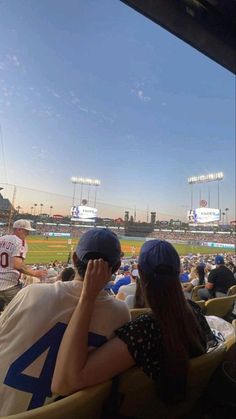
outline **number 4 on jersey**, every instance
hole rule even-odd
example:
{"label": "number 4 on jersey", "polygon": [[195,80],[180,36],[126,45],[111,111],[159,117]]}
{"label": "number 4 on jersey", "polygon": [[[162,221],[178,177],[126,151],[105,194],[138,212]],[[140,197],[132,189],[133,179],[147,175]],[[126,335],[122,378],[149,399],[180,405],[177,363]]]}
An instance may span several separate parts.
{"label": "number 4 on jersey", "polygon": [[[4,384],[22,391],[32,393],[32,397],[28,409],[29,410],[43,405],[46,398],[51,396],[51,382],[56,360],[57,355],[62,338],[67,325],[59,322],[37,341],[14,362],[11,365],[7,373]],[[21,373],[38,358],[41,354],[48,349],[48,351],[46,359],[39,377],[34,377]]]}

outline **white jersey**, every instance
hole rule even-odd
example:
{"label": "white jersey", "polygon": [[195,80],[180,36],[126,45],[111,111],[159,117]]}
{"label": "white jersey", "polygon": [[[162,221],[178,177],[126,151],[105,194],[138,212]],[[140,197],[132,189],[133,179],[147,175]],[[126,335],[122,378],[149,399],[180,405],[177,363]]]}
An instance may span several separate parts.
{"label": "white jersey", "polygon": [[18,270],[14,269],[14,257],[20,257],[25,259],[28,249],[27,243],[15,235],[6,235],[1,237],[0,238],[0,291],[8,289],[18,284],[19,283],[20,273]]}
{"label": "white jersey", "polygon": [[[57,354],[64,332],[81,294],[82,282],[74,280],[69,282],[63,282],[59,281],[53,284],[33,284],[22,289],[9,304],[0,317],[0,416],[14,414],[44,405],[54,400],[57,396],[51,394],[51,383]],[[98,295],[95,305],[90,326],[88,339],[90,347],[98,347],[104,343],[113,336],[115,330],[130,320],[129,310],[124,302],[117,300],[103,291]]]}

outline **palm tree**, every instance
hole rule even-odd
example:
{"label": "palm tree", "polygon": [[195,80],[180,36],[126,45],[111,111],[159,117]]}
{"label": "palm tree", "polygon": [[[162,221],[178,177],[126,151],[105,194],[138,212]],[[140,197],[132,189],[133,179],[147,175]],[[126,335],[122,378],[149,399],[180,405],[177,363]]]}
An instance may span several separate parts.
{"label": "palm tree", "polygon": [[34,203],[34,215],[36,215],[36,211],[37,203]]}
{"label": "palm tree", "polygon": [[31,214],[32,216],[33,212],[34,207],[32,205],[30,209],[31,209]]}
{"label": "palm tree", "polygon": [[50,209],[50,218],[52,216],[52,212],[53,206],[51,204]]}
{"label": "palm tree", "polygon": [[226,225],[228,225],[228,214],[229,208],[225,208],[226,218]]}
{"label": "palm tree", "polygon": [[40,208],[41,206],[40,210],[40,214],[42,214],[43,203],[40,203]]}

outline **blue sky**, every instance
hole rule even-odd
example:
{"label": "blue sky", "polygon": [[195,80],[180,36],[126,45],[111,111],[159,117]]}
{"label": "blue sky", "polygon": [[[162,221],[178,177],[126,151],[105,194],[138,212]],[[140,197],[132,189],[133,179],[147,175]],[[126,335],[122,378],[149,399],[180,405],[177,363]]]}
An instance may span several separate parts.
{"label": "blue sky", "polygon": [[[102,216],[123,216],[124,209],[136,207],[141,219],[147,208],[157,212],[157,218],[184,217],[190,202],[190,191],[186,181],[189,176],[224,171],[225,177],[220,186],[220,206],[230,208],[229,219],[235,219],[235,103],[234,75],[152,22],[117,0],[1,0],[0,5],[0,123],[2,128],[5,159],[0,153],[0,183],[8,183],[67,196],[72,197],[71,176],[81,176],[101,179],[102,185],[99,189],[97,200],[105,203],[101,208]],[[28,206],[35,199],[27,189],[17,195],[17,204],[23,206],[26,201]],[[199,205],[199,196],[208,200],[207,187],[194,188],[195,207]],[[211,184],[211,206],[215,207],[217,203],[216,185]],[[41,194],[37,201],[47,199]]]}

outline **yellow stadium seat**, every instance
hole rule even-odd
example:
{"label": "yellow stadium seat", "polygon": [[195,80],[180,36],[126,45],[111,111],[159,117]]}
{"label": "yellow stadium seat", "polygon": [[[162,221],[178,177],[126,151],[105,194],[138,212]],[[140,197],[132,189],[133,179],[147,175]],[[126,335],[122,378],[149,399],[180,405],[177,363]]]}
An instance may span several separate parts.
{"label": "yellow stadium seat", "polygon": [[134,320],[139,316],[143,314],[145,314],[149,312],[150,312],[150,308],[138,308],[134,309],[130,309],[131,320]]}
{"label": "yellow stadium seat", "polygon": [[205,285],[197,285],[199,286],[195,286],[192,290],[191,296],[191,300],[196,301],[200,300],[199,299],[198,292],[199,289],[204,288],[205,288]]}
{"label": "yellow stadium seat", "polygon": [[110,395],[111,387],[111,381],[80,391],[74,394],[52,403],[29,411],[9,416],[1,417],[1,419],[100,419],[101,417],[103,405]]}
{"label": "yellow stadium seat", "polygon": [[190,366],[188,380],[186,400],[175,405],[167,407],[158,396],[158,392],[156,386],[152,380],[147,377],[139,368],[135,367],[120,375],[119,380],[119,395],[122,401],[119,414],[128,417],[143,419],[175,419],[187,414],[195,407],[197,402],[206,389],[212,375],[224,358],[226,349],[223,343],[208,353],[190,360]]}
{"label": "yellow stadium seat", "polygon": [[224,318],[232,311],[234,303],[236,296],[232,295],[233,296],[228,296],[224,297],[216,298],[206,301],[205,306],[205,314],[208,316],[212,315]]}
{"label": "yellow stadium seat", "polygon": [[228,289],[227,296],[235,295],[236,297],[236,285],[234,285]]}

